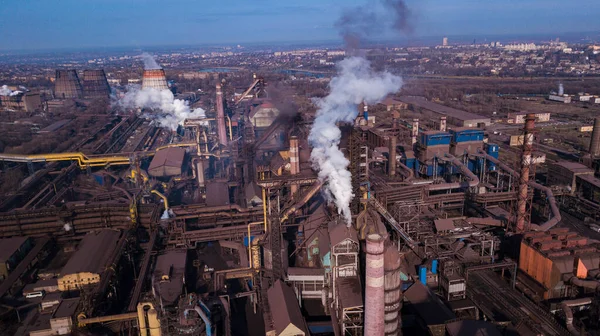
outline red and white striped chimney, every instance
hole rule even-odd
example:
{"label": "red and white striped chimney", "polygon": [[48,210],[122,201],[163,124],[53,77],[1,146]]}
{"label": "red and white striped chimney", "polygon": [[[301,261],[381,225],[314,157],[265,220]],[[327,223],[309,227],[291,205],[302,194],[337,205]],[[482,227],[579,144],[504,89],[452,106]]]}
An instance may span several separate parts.
{"label": "red and white striped chimney", "polygon": [[440,119],[440,126],[439,130],[443,132],[446,132],[447,126],[447,120],[446,116],[441,116]]}
{"label": "red and white striped chimney", "polygon": [[365,312],[364,335],[375,336],[384,336],[385,319],[384,298],[384,240],[382,236],[378,234],[368,234],[366,241],[366,262],[365,299]]}

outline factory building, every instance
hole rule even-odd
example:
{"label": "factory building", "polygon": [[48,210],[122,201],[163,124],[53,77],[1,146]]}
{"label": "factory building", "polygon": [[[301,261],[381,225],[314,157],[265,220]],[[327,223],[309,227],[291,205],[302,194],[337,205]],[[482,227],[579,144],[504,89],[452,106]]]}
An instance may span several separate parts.
{"label": "factory building", "polygon": [[255,128],[268,128],[276,120],[280,113],[280,112],[272,103],[267,101],[256,107],[250,113],[249,117],[252,123]]}
{"label": "factory building", "polygon": [[[598,263],[600,256],[597,250],[597,244],[590,243],[588,239],[570,231],[566,228],[553,228],[545,232],[529,232],[525,234],[520,247],[519,264],[519,269],[536,282],[528,288],[544,299],[566,298],[579,291],[585,291],[589,284],[586,279],[591,271],[599,271],[600,267]],[[597,280],[590,280],[593,290],[598,284]]]}
{"label": "factory building", "polygon": [[572,99],[572,97],[566,94],[562,95],[560,95],[552,94],[548,96],[548,100],[559,102],[567,104],[571,103]]}
{"label": "factory building", "polygon": [[68,299],[61,300],[56,309],[50,314],[45,314],[41,315],[35,320],[34,325],[29,326],[30,336],[41,336],[64,335],[70,334],[73,330],[74,320],[74,316],[77,311],[77,309],[81,298],[74,298]]}
{"label": "factory building", "polygon": [[56,70],[54,94],[55,98],[60,99],[78,99],[83,97],[83,89],[80,82],[79,77],[76,70]]}
{"label": "factory building", "polygon": [[19,263],[33,247],[33,242],[31,238],[27,237],[15,237],[11,238],[0,239],[0,280],[6,279],[11,272],[11,271],[15,269]]}
{"label": "factory building", "polygon": [[171,306],[177,303],[177,301],[182,292],[185,279],[185,272],[187,257],[187,252],[184,250],[171,250],[165,252],[157,257],[156,265],[154,273],[154,291],[158,297],[157,298],[166,306]]}
{"label": "factory building", "polygon": [[446,116],[448,123],[461,127],[470,127],[470,128],[482,126],[488,126],[492,123],[490,118],[475,114],[438,104],[427,100],[423,97],[413,96],[401,96],[398,100],[407,104],[407,108],[412,111],[422,113],[434,118],[438,118],[441,116]]}
{"label": "factory building", "polygon": [[[518,113],[508,113],[508,123],[520,124],[524,124],[525,122],[525,118],[528,113],[529,112],[520,112]],[[536,122],[549,122],[550,120],[550,113],[548,112],[538,112],[534,113],[536,120]]]}
{"label": "factory building", "polygon": [[185,149],[177,147],[171,147],[157,151],[150,164],[148,170],[149,176],[160,177],[164,177],[177,176],[182,174],[182,170],[185,154]]}
{"label": "factory building", "polygon": [[115,249],[121,233],[119,231],[110,229],[106,229],[88,233],[79,244],[76,252],[69,260],[62,270],[58,279],[58,284],[59,290],[63,291],[74,290],[89,285],[98,283],[101,279],[101,275],[108,265],[107,264],[112,253]]}
{"label": "factory building", "polygon": [[594,170],[591,169],[580,163],[564,161],[548,164],[547,184],[554,186],[567,186],[571,194],[575,194],[577,187],[577,177],[588,175],[594,176]]}
{"label": "factory building", "polygon": [[271,305],[272,312],[275,331],[275,335],[280,336],[303,336],[310,335],[309,331],[301,311],[295,294],[293,289],[280,280],[277,280],[272,287],[267,290],[267,297]]}
{"label": "factory building", "polygon": [[110,87],[107,80],[104,70],[84,70],[83,75],[83,86],[84,98],[93,99],[108,99],[110,94]]}

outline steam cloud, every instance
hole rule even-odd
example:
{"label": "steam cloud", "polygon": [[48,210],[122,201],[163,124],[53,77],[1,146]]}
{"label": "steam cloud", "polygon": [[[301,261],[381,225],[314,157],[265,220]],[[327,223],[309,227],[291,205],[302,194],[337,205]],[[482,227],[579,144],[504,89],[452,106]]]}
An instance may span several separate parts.
{"label": "steam cloud", "polygon": [[358,115],[357,105],[364,101],[370,104],[374,104],[384,99],[388,94],[398,91],[402,85],[402,79],[388,72],[376,72],[372,69],[369,61],[360,57],[350,57],[338,63],[338,75],[332,79],[329,85],[330,91],[329,95],[323,98],[315,100],[318,110],[309,137],[309,141],[313,149],[311,153],[311,159],[313,166],[318,172],[319,179],[326,182],[325,189],[326,197],[330,202],[334,202],[339,212],[350,226],[351,222],[350,202],[355,195],[352,195],[351,174],[347,169],[349,162],[339,148],[341,132],[337,125],[338,122],[352,122]]}
{"label": "steam cloud", "polygon": [[187,101],[175,99],[173,93],[169,90],[159,90],[152,88],[145,88],[143,89],[139,86],[130,86],[129,90],[119,102],[120,106],[126,108],[133,108],[150,109],[154,111],[153,113],[146,113],[143,115],[145,118],[154,120],[160,127],[164,127],[174,131],[176,131],[179,125],[183,125],[184,121],[189,118],[206,118],[205,110],[199,108],[191,110]]}
{"label": "steam cloud", "polygon": [[149,70],[153,70],[162,69],[162,68],[155,60],[153,56],[146,52],[143,52],[141,56],[144,63],[144,69]]}
{"label": "steam cloud", "polygon": [[65,225],[64,223],[63,229],[67,232],[71,231],[72,228],[70,224],[66,223]]}
{"label": "steam cloud", "polygon": [[0,87],[0,95],[3,96],[9,96],[12,92],[12,90],[8,88],[8,86],[6,85],[4,85]]}
{"label": "steam cloud", "polygon": [[343,38],[348,49],[353,50],[358,49],[360,45],[366,38],[375,34],[380,34],[384,32],[389,28],[399,32],[409,34],[413,32],[413,25],[411,21],[411,11],[403,0],[372,0],[368,4],[345,10],[341,18],[337,21],[336,26],[340,31]]}

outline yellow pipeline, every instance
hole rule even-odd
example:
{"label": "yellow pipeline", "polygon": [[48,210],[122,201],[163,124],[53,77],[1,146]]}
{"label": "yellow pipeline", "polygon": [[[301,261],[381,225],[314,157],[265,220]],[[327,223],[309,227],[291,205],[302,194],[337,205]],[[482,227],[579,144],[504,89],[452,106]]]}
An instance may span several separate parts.
{"label": "yellow pipeline", "polygon": [[157,148],[156,151],[174,147],[196,147],[197,145],[197,144],[193,142],[191,143],[180,143],[170,144],[163,146]]}
{"label": "yellow pipeline", "polygon": [[264,231],[267,232],[267,210],[266,193],[266,189],[264,188],[262,188],[263,204],[263,213],[264,219],[263,217],[264,223]]}
{"label": "yellow pipeline", "polygon": [[169,206],[167,198],[165,195],[156,190],[151,190],[151,193],[155,194],[164,200],[165,210],[169,210]]}
{"label": "yellow pipeline", "polygon": [[80,168],[94,167],[101,166],[105,166],[109,164],[114,165],[128,165],[131,163],[129,157],[123,156],[108,156],[89,158],[80,152],[70,152],[66,153],[59,153],[41,154],[29,155],[7,154],[0,154],[0,161],[25,162],[46,162],[69,161],[77,161]]}

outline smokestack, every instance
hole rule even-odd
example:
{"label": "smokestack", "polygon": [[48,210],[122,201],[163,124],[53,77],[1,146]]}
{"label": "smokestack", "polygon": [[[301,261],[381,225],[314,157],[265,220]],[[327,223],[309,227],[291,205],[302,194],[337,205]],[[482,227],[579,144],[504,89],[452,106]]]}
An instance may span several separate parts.
{"label": "smokestack", "polygon": [[[298,138],[295,136],[290,136],[290,171],[292,175],[296,175],[300,173],[299,154],[299,147]],[[291,191],[292,195],[296,193],[298,189],[298,184],[291,184]]]}
{"label": "smokestack", "polygon": [[439,130],[443,132],[446,132],[447,125],[446,120],[446,116],[441,116],[440,119],[440,126]]}
{"label": "smokestack", "polygon": [[562,83],[559,83],[558,95],[561,96],[565,95],[564,94],[564,87]]}
{"label": "smokestack", "polygon": [[366,244],[366,262],[365,301],[365,310],[364,335],[375,336],[384,336],[384,318],[385,314],[384,299],[385,294],[384,287],[384,240],[382,236],[378,234],[368,234]]}
{"label": "smokestack", "polygon": [[385,314],[384,322],[385,322],[384,330],[386,336],[396,336],[400,335],[400,322],[401,320],[400,311],[402,307],[402,293],[401,288],[402,282],[400,276],[401,260],[401,256],[396,247],[391,245],[386,248],[384,258],[384,274],[385,304],[384,308]]}
{"label": "smokestack", "polygon": [[363,118],[364,118],[367,123],[368,123],[368,106],[366,102],[364,102]]}
{"label": "smokestack", "polygon": [[595,118],[594,121],[594,125],[591,139],[589,151],[590,155],[594,158],[596,158],[600,156],[600,118]]}
{"label": "smokestack", "polygon": [[517,223],[517,232],[523,232],[525,229],[527,218],[527,209],[528,187],[530,168],[532,161],[532,156],[534,136],[535,118],[535,114],[531,113],[526,114],[526,120],[524,130],[524,135],[519,184],[518,196]]}
{"label": "smokestack", "polygon": [[83,98],[83,92],[81,84],[77,74],[76,70],[57,70],[55,77],[55,88],[54,92],[57,99]]}
{"label": "smokestack", "polygon": [[227,145],[228,141],[227,140],[226,128],[225,123],[225,117],[224,108],[223,95],[220,82],[216,84],[216,98],[217,120],[217,129],[219,141],[222,145]]}
{"label": "smokestack", "polygon": [[391,177],[395,176],[396,172],[396,158],[397,154],[396,150],[397,146],[397,137],[395,132],[390,136],[389,147],[388,169],[389,176]]}
{"label": "smokestack", "polygon": [[165,73],[163,69],[147,69],[143,71],[142,85],[142,89],[152,88],[158,90],[168,90],[168,87]]}
{"label": "smokestack", "polygon": [[419,132],[419,119],[413,119],[412,128],[412,143],[413,145],[417,143],[418,134]]}
{"label": "smokestack", "polygon": [[204,163],[202,159],[197,159],[196,163],[196,167],[197,173],[196,171],[198,183],[200,187],[204,187],[205,185],[204,167]]}

